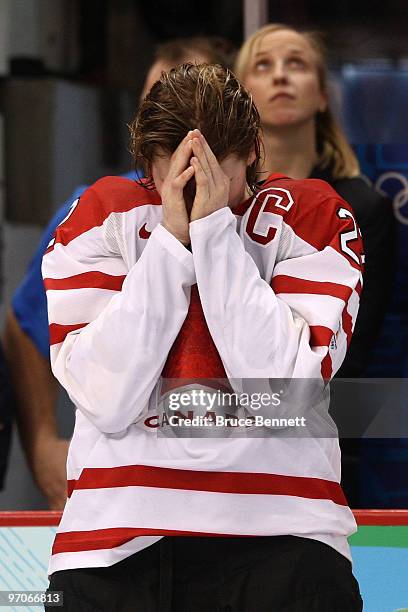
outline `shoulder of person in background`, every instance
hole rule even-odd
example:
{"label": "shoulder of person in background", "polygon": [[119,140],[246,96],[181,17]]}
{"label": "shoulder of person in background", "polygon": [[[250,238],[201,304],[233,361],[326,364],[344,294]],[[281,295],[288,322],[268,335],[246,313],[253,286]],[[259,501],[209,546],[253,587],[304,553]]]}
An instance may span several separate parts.
{"label": "shoulder of person in background", "polygon": [[394,218],[392,204],[391,200],[388,196],[374,188],[364,176],[338,179],[332,182],[333,187],[345,200],[349,202],[354,209],[358,217],[365,220],[375,218],[379,215],[389,218],[391,222]]}
{"label": "shoulder of person in background", "polygon": [[329,169],[321,169],[317,167],[312,170],[310,178],[316,178],[324,180],[330,184],[342,198],[346,200],[353,209],[356,215],[356,219],[359,224],[366,221],[368,222],[372,219],[376,220],[379,215],[387,218],[389,223],[393,225],[394,218],[391,199],[371,185],[369,179],[361,175],[353,177],[335,178]]}

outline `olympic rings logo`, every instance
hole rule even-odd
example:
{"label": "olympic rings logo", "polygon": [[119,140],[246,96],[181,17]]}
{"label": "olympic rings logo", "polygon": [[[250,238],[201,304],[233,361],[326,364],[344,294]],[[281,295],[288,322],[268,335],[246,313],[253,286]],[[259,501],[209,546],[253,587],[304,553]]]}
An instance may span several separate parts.
{"label": "olympic rings logo", "polygon": [[404,175],[397,172],[388,172],[380,175],[375,184],[376,188],[384,193],[387,193],[383,186],[389,180],[398,181],[403,187],[397,192],[393,198],[393,207],[395,216],[400,223],[408,225],[408,214],[408,206],[407,208],[407,212],[403,213],[401,210],[404,206],[408,204],[408,180]]}

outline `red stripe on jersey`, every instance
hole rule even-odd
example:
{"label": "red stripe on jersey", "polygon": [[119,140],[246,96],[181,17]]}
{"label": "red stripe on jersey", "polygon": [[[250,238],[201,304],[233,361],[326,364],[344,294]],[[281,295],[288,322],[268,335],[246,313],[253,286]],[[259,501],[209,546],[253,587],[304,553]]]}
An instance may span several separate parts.
{"label": "red stripe on jersey", "polygon": [[[334,332],[329,328],[322,326],[310,326],[310,343],[311,347],[324,346],[329,346],[334,334]],[[329,351],[326,356],[322,359],[321,366],[321,375],[324,380],[330,380],[332,376],[332,360]]]}
{"label": "red stripe on jersey", "polygon": [[55,239],[54,242],[49,246],[47,248],[44,252],[44,256],[46,255],[54,249]]}
{"label": "red stripe on jersey", "polygon": [[349,346],[351,341],[353,332],[352,331],[352,318],[346,308],[343,310],[342,317],[342,323],[343,329],[346,334],[347,338],[347,347]]}
{"label": "red stripe on jersey", "polygon": [[62,325],[53,323],[49,325],[50,341],[50,345],[57,344],[63,342],[68,334],[72,331],[80,329],[89,324],[85,323],[66,325]]}
{"label": "red stripe on jersey", "polygon": [[347,302],[352,292],[351,288],[347,286],[331,282],[324,282],[304,279],[283,275],[276,275],[272,281],[272,288],[276,294],[285,293],[289,293],[327,295],[341,299],[346,302]]}
{"label": "red stripe on jersey", "polygon": [[330,354],[329,355],[329,351],[322,361],[321,366],[321,370],[322,378],[325,380],[330,380],[332,376],[333,371],[332,366],[332,362]]}
{"label": "red stripe on jersey", "polygon": [[334,333],[330,328],[323,326],[310,326],[310,344],[312,347],[325,346],[329,346]]}
{"label": "red stripe on jersey", "polygon": [[57,533],[54,542],[52,549],[52,555],[56,554],[70,552],[82,552],[88,550],[110,549],[120,546],[137,537],[144,536],[175,536],[210,537],[257,537],[252,535],[215,533],[211,532],[190,531],[150,528],[128,528],[111,528],[87,531],[74,531]]}
{"label": "red stripe on jersey", "polygon": [[66,290],[84,288],[99,288],[116,291],[120,291],[123,283],[126,277],[125,275],[115,276],[101,272],[91,271],[64,278],[44,278],[44,284],[47,290]]}
{"label": "red stripe on jersey", "polygon": [[360,296],[361,296],[362,289],[362,285],[360,281],[359,280],[355,288],[356,293]]}
{"label": "red stripe on jersey", "polygon": [[[55,243],[66,245],[75,238],[94,227],[101,226],[107,217],[112,213],[120,213],[129,211],[134,208],[146,205],[161,205],[160,195],[154,190],[146,189],[133,180],[117,177],[104,177],[88,188],[80,198],[79,203],[73,212],[56,230]],[[46,250],[51,250],[55,245]]]}
{"label": "red stripe on jersey", "polygon": [[339,484],[335,482],[316,478],[262,473],[224,472],[187,470],[141,465],[131,465],[108,468],[84,468],[79,478],[74,485],[70,484],[70,490],[109,488],[134,486],[239,494],[266,495],[280,495],[295,496],[313,499],[327,499],[341,505],[348,505]]}
{"label": "red stripe on jersey", "polygon": [[67,480],[67,495],[68,499],[72,494],[75,487],[76,480],[70,479],[72,480]]}

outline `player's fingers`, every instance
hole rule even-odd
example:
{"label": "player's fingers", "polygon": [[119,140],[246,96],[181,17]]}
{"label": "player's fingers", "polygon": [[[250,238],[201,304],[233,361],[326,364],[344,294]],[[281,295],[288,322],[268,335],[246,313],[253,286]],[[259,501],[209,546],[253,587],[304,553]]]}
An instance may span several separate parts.
{"label": "player's fingers", "polygon": [[194,174],[195,170],[193,166],[191,164],[189,167],[184,170],[181,174],[174,178],[172,182],[175,188],[179,189],[183,189]]}
{"label": "player's fingers", "polygon": [[209,189],[210,188],[209,183],[209,179],[207,174],[204,170],[200,161],[197,157],[191,157],[191,164],[194,169],[195,178],[196,182],[196,193],[204,192],[206,197],[208,197]]}
{"label": "player's fingers", "polygon": [[179,176],[181,172],[185,170],[191,156],[192,152],[192,131],[190,131],[180,143],[172,155],[168,173],[170,177],[175,177]]}
{"label": "player's fingers", "polygon": [[[200,133],[199,138],[202,148],[204,152],[210,169],[213,177],[215,181],[220,172],[222,172],[221,168],[217,159],[207,141],[202,133]],[[195,138],[195,132],[194,135]]]}
{"label": "player's fingers", "polygon": [[207,176],[209,181],[213,182],[213,176],[202,144],[201,139],[195,136],[192,140],[192,150],[194,154],[197,158],[203,170]]}

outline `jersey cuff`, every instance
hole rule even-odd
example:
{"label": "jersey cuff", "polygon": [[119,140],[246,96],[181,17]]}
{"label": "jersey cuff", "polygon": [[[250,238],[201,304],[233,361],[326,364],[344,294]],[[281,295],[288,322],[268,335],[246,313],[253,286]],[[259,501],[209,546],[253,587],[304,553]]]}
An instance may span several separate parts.
{"label": "jersey cuff", "polygon": [[236,218],[231,210],[228,206],[222,208],[203,218],[194,221],[190,223],[190,234],[191,238],[197,235],[210,232],[213,233],[215,228],[217,229],[217,234],[220,230],[224,229],[233,223],[236,224]]}
{"label": "jersey cuff", "polygon": [[178,260],[189,272],[191,275],[193,285],[196,282],[195,277],[195,273],[192,253],[172,234],[160,224],[158,224],[153,231],[150,239],[155,238],[166,251],[170,252],[172,256]]}

